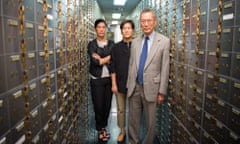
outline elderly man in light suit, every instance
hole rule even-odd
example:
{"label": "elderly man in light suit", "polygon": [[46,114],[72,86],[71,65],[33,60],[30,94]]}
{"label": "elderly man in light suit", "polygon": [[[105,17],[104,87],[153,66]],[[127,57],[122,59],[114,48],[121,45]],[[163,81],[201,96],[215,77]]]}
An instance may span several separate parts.
{"label": "elderly man in light suit", "polygon": [[129,102],[129,115],[128,124],[129,144],[136,144],[140,143],[140,135],[141,119],[143,111],[144,111],[146,123],[146,129],[145,136],[143,140],[143,144],[152,144],[154,140],[155,134],[155,124],[156,104],[161,104],[164,100],[167,90],[169,75],[169,59],[170,39],[154,31],[154,27],[156,26],[156,19],[155,12],[150,9],[145,9],[141,12],[140,19],[140,23],[143,34],[132,41],[131,52],[129,64],[129,70],[127,84],[128,91],[127,94]]}

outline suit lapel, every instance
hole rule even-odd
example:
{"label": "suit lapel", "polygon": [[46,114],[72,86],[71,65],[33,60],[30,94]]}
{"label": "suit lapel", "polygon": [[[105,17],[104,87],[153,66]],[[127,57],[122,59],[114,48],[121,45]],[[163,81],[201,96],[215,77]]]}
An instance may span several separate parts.
{"label": "suit lapel", "polygon": [[136,56],[135,59],[136,57],[136,62],[137,68],[138,70],[140,58],[142,46],[142,39],[143,37],[142,36],[137,39],[136,49],[135,53],[136,51]]}
{"label": "suit lapel", "polygon": [[156,35],[158,34],[155,33],[153,41],[151,46],[150,51],[147,58],[144,68],[145,70],[146,68],[150,63],[152,59],[156,53],[156,52],[159,47],[161,39],[162,38]]}

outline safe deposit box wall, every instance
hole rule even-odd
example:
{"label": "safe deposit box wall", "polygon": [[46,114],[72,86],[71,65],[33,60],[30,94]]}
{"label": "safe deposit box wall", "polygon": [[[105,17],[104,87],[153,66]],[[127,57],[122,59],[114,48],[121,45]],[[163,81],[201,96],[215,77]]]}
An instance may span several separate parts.
{"label": "safe deposit box wall", "polygon": [[19,142],[32,143],[51,143],[72,142],[76,142],[83,137],[86,139],[88,122],[87,112],[88,98],[88,89],[86,47],[88,40],[93,36],[88,32],[92,25],[92,11],[93,0],[88,1],[88,3],[84,0],[0,0],[0,7],[0,74],[0,143],[14,143]]}

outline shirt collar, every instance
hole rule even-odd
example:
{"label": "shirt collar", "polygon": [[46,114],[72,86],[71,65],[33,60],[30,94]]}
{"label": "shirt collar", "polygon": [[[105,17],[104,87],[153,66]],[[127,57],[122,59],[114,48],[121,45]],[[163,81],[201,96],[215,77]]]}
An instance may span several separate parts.
{"label": "shirt collar", "polygon": [[131,41],[127,43],[128,42],[124,42],[122,39],[122,44],[123,42],[126,46],[130,47],[131,45]]}
{"label": "shirt collar", "polygon": [[[148,36],[150,41],[152,41],[154,36],[155,31],[154,31]],[[144,33],[143,36],[144,40],[146,36]]]}

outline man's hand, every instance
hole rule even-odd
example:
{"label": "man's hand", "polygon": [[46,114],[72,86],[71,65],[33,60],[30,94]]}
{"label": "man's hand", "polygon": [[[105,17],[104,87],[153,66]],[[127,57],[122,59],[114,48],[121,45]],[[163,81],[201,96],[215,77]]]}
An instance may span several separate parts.
{"label": "man's hand", "polygon": [[164,101],[164,95],[160,94],[158,94],[157,99],[157,104],[162,104]]}
{"label": "man's hand", "polygon": [[118,93],[118,89],[116,85],[112,85],[112,92],[116,95]]}

